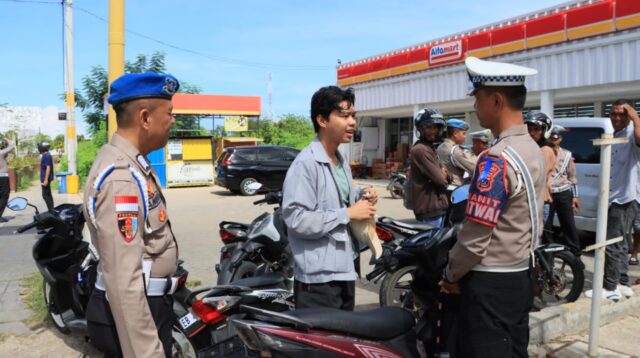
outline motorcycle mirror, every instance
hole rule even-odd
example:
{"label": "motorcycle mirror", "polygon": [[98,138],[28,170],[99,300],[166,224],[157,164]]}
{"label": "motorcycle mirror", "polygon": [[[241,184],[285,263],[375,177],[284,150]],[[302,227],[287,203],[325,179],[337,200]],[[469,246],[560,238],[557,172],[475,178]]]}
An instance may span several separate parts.
{"label": "motorcycle mirror", "polygon": [[24,210],[27,206],[28,202],[28,200],[22,197],[17,197],[10,200],[7,205],[8,208],[13,211],[20,211]]}
{"label": "motorcycle mirror", "polygon": [[261,183],[257,182],[252,182],[254,183],[250,183],[247,187],[251,190],[259,190],[263,185]]}
{"label": "motorcycle mirror", "polygon": [[453,204],[457,204],[464,201],[468,199],[469,185],[470,184],[466,184],[458,187],[451,193],[451,203]]}

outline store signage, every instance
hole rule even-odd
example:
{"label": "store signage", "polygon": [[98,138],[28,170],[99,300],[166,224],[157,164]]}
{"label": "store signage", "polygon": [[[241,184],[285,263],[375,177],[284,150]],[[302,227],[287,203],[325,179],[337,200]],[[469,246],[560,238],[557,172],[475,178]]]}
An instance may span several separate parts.
{"label": "store signage", "polygon": [[462,56],[462,40],[454,41],[433,46],[430,50],[429,60],[430,64],[434,64],[448,61],[459,60]]}
{"label": "store signage", "polygon": [[225,118],[225,132],[237,132],[248,131],[248,118],[240,116],[229,116]]}

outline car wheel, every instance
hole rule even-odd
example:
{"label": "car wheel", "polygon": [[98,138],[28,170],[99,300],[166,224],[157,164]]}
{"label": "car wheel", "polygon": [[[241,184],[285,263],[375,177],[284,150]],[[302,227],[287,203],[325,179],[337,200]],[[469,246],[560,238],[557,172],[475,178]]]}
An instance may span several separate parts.
{"label": "car wheel", "polygon": [[253,178],[247,178],[243,179],[240,185],[240,191],[242,195],[249,196],[256,195],[257,191],[258,190],[249,188],[250,184],[257,182],[257,180]]}

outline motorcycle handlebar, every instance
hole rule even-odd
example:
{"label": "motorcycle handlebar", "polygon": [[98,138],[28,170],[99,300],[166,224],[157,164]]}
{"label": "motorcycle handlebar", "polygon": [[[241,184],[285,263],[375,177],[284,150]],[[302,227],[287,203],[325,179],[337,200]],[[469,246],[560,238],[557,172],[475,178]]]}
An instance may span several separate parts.
{"label": "motorcycle handlebar", "polygon": [[380,266],[381,267],[374,268],[374,270],[365,276],[368,281],[370,281],[378,276],[385,271],[384,267]]}
{"label": "motorcycle handlebar", "polygon": [[37,226],[39,224],[35,221],[31,223],[20,227],[15,231],[18,233],[22,233],[33,228]]}

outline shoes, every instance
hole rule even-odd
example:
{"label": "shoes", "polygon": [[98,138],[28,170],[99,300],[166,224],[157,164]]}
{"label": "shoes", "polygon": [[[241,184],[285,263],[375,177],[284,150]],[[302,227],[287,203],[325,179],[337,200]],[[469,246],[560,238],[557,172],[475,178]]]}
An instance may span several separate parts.
{"label": "shoes", "polygon": [[5,223],[9,221],[9,220],[2,217],[0,217],[0,223]]}
{"label": "shoes", "polygon": [[[615,290],[611,291],[603,288],[602,291],[602,299],[607,299],[615,301],[617,301],[621,299],[622,295],[619,289],[619,285]],[[593,290],[589,290],[585,291],[585,296],[589,298],[593,297]]]}
{"label": "shoes", "polygon": [[633,257],[633,256],[629,258],[629,265],[639,265],[640,262],[639,261],[637,257]]}
{"label": "shoes", "polygon": [[632,288],[628,286],[624,285],[618,285],[616,289],[618,291],[624,296],[628,298],[634,295],[634,292]]}

